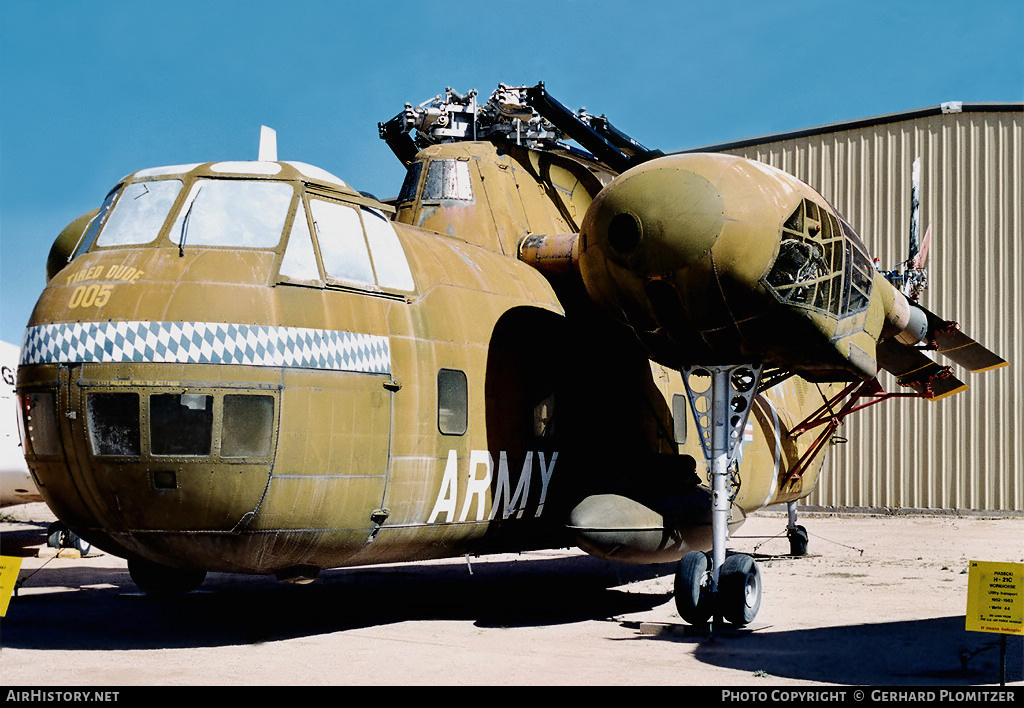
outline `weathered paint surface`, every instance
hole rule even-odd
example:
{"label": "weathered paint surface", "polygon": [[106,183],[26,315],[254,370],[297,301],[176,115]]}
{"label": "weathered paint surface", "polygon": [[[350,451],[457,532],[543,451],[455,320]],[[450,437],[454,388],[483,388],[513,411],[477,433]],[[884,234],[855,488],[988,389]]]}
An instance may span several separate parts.
{"label": "weathered paint surface", "polygon": [[[677,370],[652,360],[635,335],[584,298],[574,270],[547,276],[516,258],[525,235],[575,233],[597,192],[614,177],[591,164],[527,150],[496,151],[492,144],[467,144],[430,147],[418,159],[468,162],[469,189],[457,199],[423,199],[422,188],[396,207],[393,235],[415,286],[388,287],[381,250],[365,283],[331,274],[329,232],[315,219],[314,199],[349,209],[358,243],[372,245],[372,214],[393,211],[335,182],[317,179],[286,163],[270,175],[237,163],[193,165],[173,175],[185,183],[165,218],[140,243],[92,246],[54,273],[32,316],[18,388],[26,404],[30,467],[42,493],[59,517],[101,548],[173,566],[244,572],[271,572],[295,566],[328,567],[569,544],[568,513],[588,496],[612,494],[702,502],[703,462]],[[790,427],[821,403],[811,386],[795,378],[759,396],[751,420],[735,514],[808,494],[821,461],[797,478],[782,482],[810,441],[789,436]],[[200,180],[278,181],[292,188],[278,239],[255,248],[202,244],[184,238]],[[183,421],[204,420],[210,444],[200,452],[163,451],[166,401]],[[137,429],[137,437],[121,448],[93,406],[106,401],[133,405],[106,414]],[[691,528],[678,552],[710,544],[705,515],[701,512],[670,521]],[[125,185],[147,185],[166,176],[149,171],[125,179]],[[284,266],[303,244],[305,271]],[[258,411],[270,416],[239,424],[232,417]]]}

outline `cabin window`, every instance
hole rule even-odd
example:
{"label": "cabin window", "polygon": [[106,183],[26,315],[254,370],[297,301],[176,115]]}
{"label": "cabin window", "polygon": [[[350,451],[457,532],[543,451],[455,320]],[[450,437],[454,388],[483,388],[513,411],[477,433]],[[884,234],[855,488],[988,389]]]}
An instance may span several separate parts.
{"label": "cabin window", "polygon": [[[97,242],[97,246],[119,246],[145,244],[154,241],[159,233],[183,185],[182,180],[156,180],[129,184],[121,192],[116,204],[103,226]],[[106,209],[106,203],[101,210],[101,217]]]}
{"label": "cabin window", "polygon": [[687,441],[687,434],[688,430],[687,419],[687,412],[688,396],[681,394],[674,394],[672,400],[672,408],[674,439],[678,445],[684,445]]}
{"label": "cabin window", "polygon": [[225,180],[202,179],[195,183],[188,198],[182,207],[169,235],[172,241],[186,249],[190,246],[224,246],[248,248],[273,248],[279,243],[288,212],[295,191],[290,183],[273,181]]}
{"label": "cabin window", "polygon": [[305,210],[300,200],[299,208],[296,213],[280,269],[280,275],[283,279],[293,282],[308,284],[321,284],[319,269],[313,247]]}
{"label": "cabin window", "polygon": [[25,433],[32,453],[38,456],[51,456],[60,454],[60,442],[56,419],[55,400],[52,393],[44,392],[22,394],[22,401]]}
{"label": "cabin window", "polygon": [[468,390],[466,374],[462,371],[451,369],[440,369],[437,376],[438,390],[438,426],[440,433],[448,435],[462,435],[466,433],[468,422]]}
{"label": "cabin window", "polygon": [[364,208],[361,211],[368,242],[378,283],[382,288],[410,291],[414,289],[414,283],[407,259],[392,223],[380,211]]}
{"label": "cabin window", "polygon": [[364,287],[375,288],[374,276],[359,214],[355,208],[343,204],[316,199],[310,199],[310,207],[324,268],[329,280]]}
{"label": "cabin window", "polygon": [[274,400],[272,396],[258,395],[225,395],[223,399],[223,418],[221,452],[221,457],[266,457],[270,454],[274,423]]}
{"label": "cabin window", "polygon": [[473,197],[470,179],[469,163],[466,161],[445,159],[430,161],[420,201],[456,200],[471,201]]}
{"label": "cabin window", "polygon": [[87,417],[89,434],[94,456],[136,456],[140,454],[140,438],[139,395],[134,393],[112,393],[89,393],[87,397]]}
{"label": "cabin window", "polygon": [[150,397],[150,450],[153,455],[209,455],[211,451],[213,420],[213,396],[198,394],[155,394]]}

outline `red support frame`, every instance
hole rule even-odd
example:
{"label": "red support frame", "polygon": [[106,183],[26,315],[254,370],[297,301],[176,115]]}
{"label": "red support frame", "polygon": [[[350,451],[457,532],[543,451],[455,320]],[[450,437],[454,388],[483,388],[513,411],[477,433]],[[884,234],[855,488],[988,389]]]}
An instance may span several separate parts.
{"label": "red support frame", "polygon": [[[825,444],[832,436],[848,415],[892,398],[907,398],[928,397],[921,393],[890,393],[883,390],[876,378],[866,381],[855,381],[831,398],[826,400],[822,393],[824,403],[790,431],[791,437],[795,437],[821,426],[825,426],[812,443],[808,450],[804,453],[782,481],[782,486],[800,477],[823,450]],[[848,399],[837,411],[835,407],[844,399]]]}

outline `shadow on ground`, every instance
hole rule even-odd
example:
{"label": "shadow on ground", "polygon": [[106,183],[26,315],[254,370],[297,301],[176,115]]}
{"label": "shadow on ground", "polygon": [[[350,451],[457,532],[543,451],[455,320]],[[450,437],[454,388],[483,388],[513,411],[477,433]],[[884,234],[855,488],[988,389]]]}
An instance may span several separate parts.
{"label": "shadow on ground", "polygon": [[[776,632],[771,627],[750,631],[724,631],[711,636],[670,626],[655,636],[666,641],[698,644],[693,654],[700,661],[718,667],[791,679],[848,685],[965,685],[999,683],[1000,635],[965,631],[965,616],[946,617],[874,624],[849,625]],[[1024,637],[1008,636],[1004,677],[1007,683],[1024,681]]]}
{"label": "shadow on ground", "polygon": [[264,577],[210,574],[200,591],[168,600],[140,594],[124,569],[74,567],[49,570],[45,565],[29,577],[22,573],[23,588],[63,587],[69,590],[43,593],[22,593],[14,598],[3,624],[3,645],[11,648],[100,650],[205,647],[266,642],[411,621],[434,620],[466,620],[480,627],[514,627],[564,624],[650,610],[671,600],[671,593],[626,592],[616,587],[674,572],[674,566],[635,566],[616,564],[584,556],[478,563],[457,562],[326,571],[314,585],[292,586]]}

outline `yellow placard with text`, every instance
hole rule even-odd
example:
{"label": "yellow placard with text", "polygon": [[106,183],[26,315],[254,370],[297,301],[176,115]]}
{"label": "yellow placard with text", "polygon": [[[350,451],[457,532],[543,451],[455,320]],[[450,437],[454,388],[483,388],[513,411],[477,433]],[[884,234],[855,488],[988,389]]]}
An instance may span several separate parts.
{"label": "yellow placard with text", "polygon": [[0,556],[0,617],[5,616],[13,593],[20,569],[22,561],[22,557],[16,557]]}
{"label": "yellow placard with text", "polygon": [[969,566],[966,630],[971,631],[1024,635],[1024,563],[992,562],[971,560]]}

